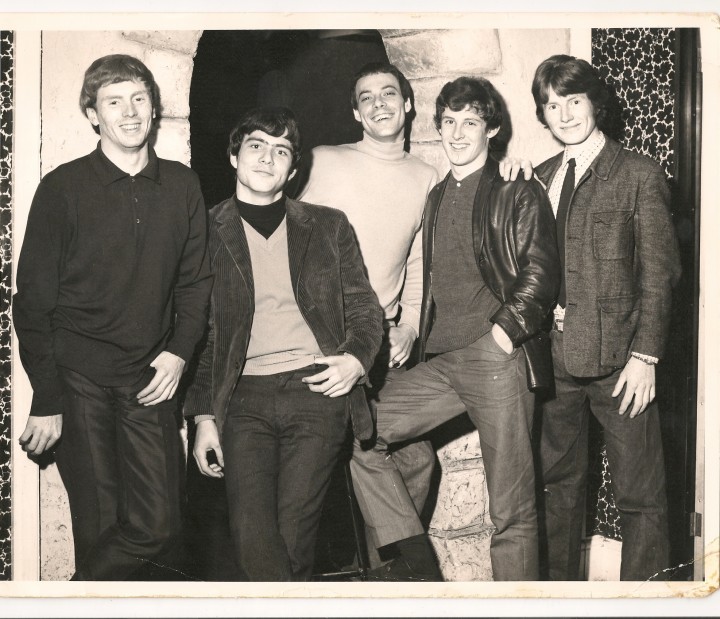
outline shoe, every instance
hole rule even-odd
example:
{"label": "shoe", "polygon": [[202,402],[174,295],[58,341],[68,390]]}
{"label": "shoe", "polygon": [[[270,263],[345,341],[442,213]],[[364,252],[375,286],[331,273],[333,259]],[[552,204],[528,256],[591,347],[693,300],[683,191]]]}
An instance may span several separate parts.
{"label": "shoe", "polygon": [[444,580],[439,569],[431,572],[423,572],[415,570],[402,555],[379,567],[369,570],[366,577],[366,581],[385,581],[408,582],[443,582]]}

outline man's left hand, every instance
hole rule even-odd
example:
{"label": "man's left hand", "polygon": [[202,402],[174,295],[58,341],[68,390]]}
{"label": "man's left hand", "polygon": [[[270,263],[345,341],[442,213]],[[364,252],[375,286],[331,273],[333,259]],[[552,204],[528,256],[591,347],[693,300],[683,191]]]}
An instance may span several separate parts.
{"label": "man's left hand", "polygon": [[338,397],[348,393],[364,373],[362,365],[357,358],[349,354],[324,357],[319,357],[315,360],[317,364],[327,364],[328,368],[318,373],[301,380],[308,385],[310,390],[331,397]]}
{"label": "man's left hand", "polygon": [[390,344],[389,357],[389,367],[399,367],[406,363],[410,356],[412,348],[417,336],[413,327],[407,324],[402,324],[390,327],[388,331],[388,339]]}
{"label": "man's left hand", "polygon": [[185,361],[181,358],[171,353],[164,351],[157,356],[150,366],[156,369],[155,375],[149,384],[142,390],[137,395],[138,402],[146,406],[151,406],[170,399],[174,396],[178,386],[184,369]]}
{"label": "man's left hand", "polygon": [[506,181],[515,181],[517,178],[521,169],[523,170],[525,180],[530,180],[533,175],[533,166],[530,160],[507,157],[499,163],[499,171],[502,177]]}
{"label": "man's left hand", "polygon": [[645,411],[647,407],[655,398],[655,365],[647,364],[632,356],[620,374],[611,397],[618,397],[624,386],[625,392],[619,408],[619,415],[625,414],[632,403],[629,417],[633,418]]}

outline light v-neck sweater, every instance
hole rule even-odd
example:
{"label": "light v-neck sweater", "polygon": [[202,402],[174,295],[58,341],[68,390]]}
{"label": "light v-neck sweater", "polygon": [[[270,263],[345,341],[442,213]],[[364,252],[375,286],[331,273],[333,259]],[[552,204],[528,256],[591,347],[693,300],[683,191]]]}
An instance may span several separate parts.
{"label": "light v-neck sweater", "polygon": [[302,316],[293,292],[289,266],[286,217],[267,240],[250,225],[243,221],[250,253],[253,274],[255,305],[253,321],[243,374],[248,375],[269,375],[298,369],[313,364],[315,358],[323,355],[314,335]]}

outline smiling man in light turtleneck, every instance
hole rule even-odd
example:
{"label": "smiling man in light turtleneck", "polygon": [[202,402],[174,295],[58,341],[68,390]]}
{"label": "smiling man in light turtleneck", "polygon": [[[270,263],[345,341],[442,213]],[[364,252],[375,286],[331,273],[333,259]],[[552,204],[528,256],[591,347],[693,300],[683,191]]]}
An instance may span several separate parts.
{"label": "smiling man in light turtleneck", "polygon": [[[355,232],[371,284],[377,295],[385,314],[385,336],[382,348],[370,373],[371,388],[367,396],[374,399],[382,385],[404,370],[418,333],[422,295],[422,266],[421,227],[426,197],[439,178],[435,169],[404,150],[406,121],[412,110],[413,93],[408,80],[393,64],[369,63],[356,74],[351,92],[351,101],[355,118],[363,126],[363,138],[360,142],[335,146],[319,146],[312,150],[312,166],[308,180],[299,198],[310,203],[332,206],[345,212]],[[428,440],[410,444],[392,454],[407,484],[418,514],[422,511],[428,491],[436,457]],[[371,545],[376,536],[370,531]]]}

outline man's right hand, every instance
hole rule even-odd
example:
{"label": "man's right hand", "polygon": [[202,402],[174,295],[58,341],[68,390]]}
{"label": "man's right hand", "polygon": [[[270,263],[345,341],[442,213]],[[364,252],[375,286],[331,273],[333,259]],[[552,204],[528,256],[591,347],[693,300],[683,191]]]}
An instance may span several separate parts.
{"label": "man's right hand", "polygon": [[29,416],[24,432],[19,438],[19,442],[22,446],[23,450],[30,455],[38,456],[52,448],[61,436],[63,418],[62,414],[47,416]]}
{"label": "man's right hand", "polygon": [[[216,422],[212,419],[206,419],[198,423],[196,429],[196,435],[193,452],[194,457],[202,474],[210,477],[219,478],[223,477],[224,460],[219,438]],[[208,451],[214,450],[217,459],[217,463],[208,463]]]}

